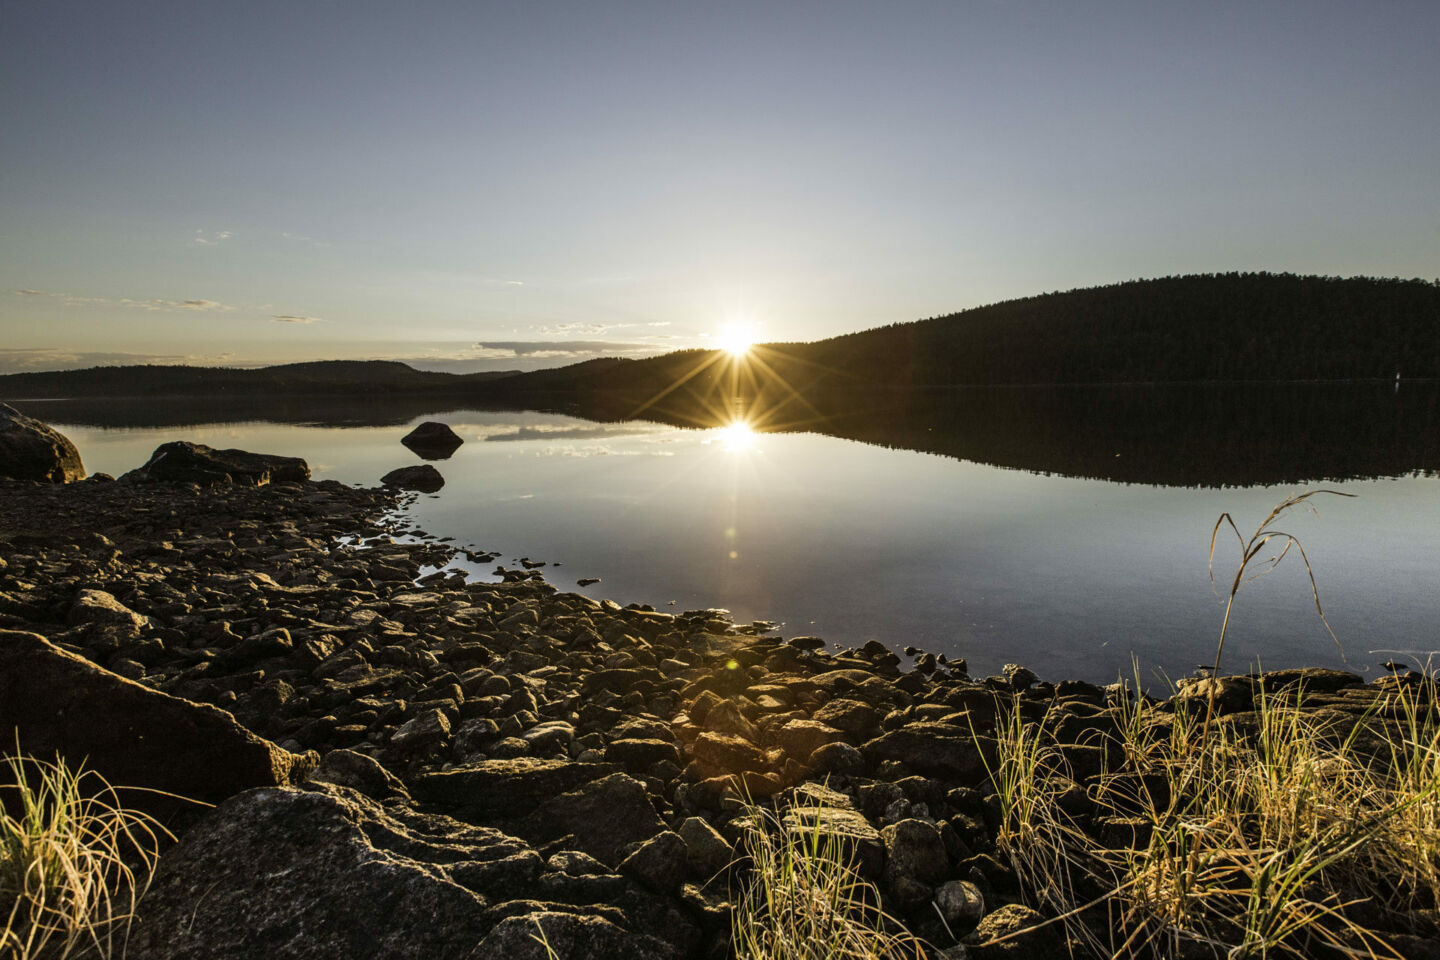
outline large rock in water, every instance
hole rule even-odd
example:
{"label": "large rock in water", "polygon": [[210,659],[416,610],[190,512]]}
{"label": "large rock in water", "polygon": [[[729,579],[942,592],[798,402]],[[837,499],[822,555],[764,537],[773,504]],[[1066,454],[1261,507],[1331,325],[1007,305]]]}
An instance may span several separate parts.
{"label": "large rock in water", "polygon": [[208,484],[232,482],[256,486],[285,481],[306,481],[311,477],[307,462],[300,458],[258,454],[236,449],[216,450],[206,445],[185,441],[174,441],[159,445],[144,465],[125,474],[122,479],[140,481],[169,481]]}
{"label": "large rock in water", "polygon": [[31,482],[69,482],[83,480],[86,474],[78,451],[70,440],[47,425],[24,414],[9,405],[0,403],[0,479]]}
{"label": "large rock in water", "polygon": [[436,492],[446,484],[443,477],[432,465],[424,464],[400,468],[391,471],[381,478],[382,485],[428,493]]}
{"label": "large rock in water", "polygon": [[[669,960],[675,953],[651,937],[628,929],[628,912],[605,904],[540,902],[526,897],[543,888],[544,861],[532,847],[500,831],[395,804],[384,805],[345,787],[317,783],[312,790],[262,789],[243,793],[213,811],[162,858],[153,883],[138,910],[140,918],[127,947],[130,960],[206,957],[215,960],[483,960],[505,957],[557,957],[563,960]],[[547,953],[534,935],[543,933],[554,953]]]}
{"label": "large rock in water", "polygon": [[448,459],[464,441],[447,424],[430,421],[421,423],[400,441],[418,455],[425,459]]}
{"label": "large rock in water", "polygon": [[[74,765],[83,762],[118,787],[144,787],[214,804],[250,787],[285,784],[308,770],[310,758],[293,754],[241,727],[230,714],[211,706],[192,703],[127,680],[57,646],[38,634],[0,629],[0,739],[12,750],[17,733],[21,751],[44,758],[58,753]],[[164,816],[195,809],[193,805],[138,791],[123,795],[126,802]]]}

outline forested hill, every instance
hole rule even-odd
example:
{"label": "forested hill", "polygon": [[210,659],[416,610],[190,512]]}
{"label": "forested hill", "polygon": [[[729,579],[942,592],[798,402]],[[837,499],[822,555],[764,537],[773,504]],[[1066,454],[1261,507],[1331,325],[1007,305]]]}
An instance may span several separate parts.
{"label": "forested hill", "polygon": [[940,317],[888,326],[811,343],[767,344],[738,362],[717,351],[689,350],[641,360],[607,358],[531,373],[500,372],[459,375],[422,371],[392,361],[335,361],[293,364],[250,370],[148,366],[0,376],[0,398],[254,394],[445,395],[501,404],[584,403],[631,414],[648,410],[704,423],[737,399],[770,407],[800,399],[815,405],[844,401],[857,391],[983,385],[1345,380],[1440,378],[1440,282],[1233,272],[1142,280],[1007,301]]}
{"label": "forested hill", "polygon": [[1008,301],[935,318],[883,327],[811,343],[776,343],[755,347],[747,358],[736,361],[716,351],[689,350],[641,360],[597,360],[476,385],[475,391],[494,400],[535,404],[569,403],[609,416],[648,414],[704,424],[723,420],[737,402],[760,411],[807,404],[816,416],[851,405],[878,388],[906,390],[963,386],[1349,380],[1440,378],[1440,285],[1418,280],[1347,279],[1260,273],[1234,273],[1141,280]]}
{"label": "forested hill", "polygon": [[88,368],[80,370],[26,373],[0,376],[0,397],[173,396],[198,396],[220,394],[255,395],[362,394],[368,391],[383,393],[456,393],[477,382],[514,375],[514,371],[463,375],[419,371],[397,361],[319,361],[249,369],[196,367],[177,365],[138,365]]}
{"label": "forested hill", "polygon": [[1418,280],[1352,279],[1260,273],[1230,273],[1141,280],[1003,302],[931,319],[884,327],[793,348],[797,358],[893,385],[1035,384],[1394,378],[1397,371],[1406,377],[1440,378],[1440,285]]}

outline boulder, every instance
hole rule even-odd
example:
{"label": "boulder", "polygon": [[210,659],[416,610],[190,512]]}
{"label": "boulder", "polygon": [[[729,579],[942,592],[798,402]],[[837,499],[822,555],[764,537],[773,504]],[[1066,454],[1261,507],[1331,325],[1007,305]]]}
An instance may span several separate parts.
{"label": "boulder", "polygon": [[381,477],[381,483],[386,486],[432,494],[444,487],[445,481],[439,471],[429,464],[422,464],[393,470]]}
{"label": "boulder", "polygon": [[1192,710],[1207,711],[1213,695],[1215,714],[1218,716],[1248,711],[1254,709],[1254,689],[1248,678],[1223,676],[1219,677],[1188,678],[1181,681],[1179,688],[1171,699],[1172,703],[1178,704],[1182,702]]}
{"label": "boulder", "polygon": [[851,734],[862,735],[874,729],[880,720],[877,711],[868,704],[854,699],[842,698],[830,701],[813,714],[814,721]]}
{"label": "boulder", "polygon": [[[308,772],[314,758],[293,754],[241,727],[230,714],[211,706],[189,702],[127,680],[57,646],[37,634],[0,629],[0,732],[13,745],[15,730],[22,751],[44,758],[58,753],[73,764],[83,762],[116,786],[148,788],[214,804],[250,787],[286,784]],[[147,792],[126,794],[125,801],[165,817],[194,806]]]}
{"label": "boulder", "polygon": [[507,917],[498,924],[475,949],[473,958],[506,958],[510,960],[665,960],[676,956],[676,951],[651,936],[629,932],[603,917],[551,910]]}
{"label": "boulder", "polygon": [[795,719],[788,722],[776,732],[776,740],[786,753],[800,761],[807,761],[814,752],[824,745],[844,739],[843,734],[837,729],[812,720]]}
{"label": "boulder", "polygon": [[687,869],[688,847],[684,840],[676,833],[666,829],[645,841],[620,863],[618,868],[620,872],[634,877],[646,886],[659,893],[673,892],[678,889]]}
{"label": "boulder", "polygon": [[542,834],[556,836],[573,835],[573,847],[591,855],[609,866],[617,866],[631,853],[633,848],[668,829],[656,812],[642,784],[625,774],[613,774],[551,799],[543,804],[531,821],[531,828]]}
{"label": "boulder", "polygon": [[127,632],[138,632],[149,624],[148,618],[127,608],[108,592],[92,589],[84,589],[78,594],[67,615],[67,623],[72,626],[91,624],[102,626],[118,627]]}
{"label": "boulder", "polygon": [[973,929],[984,915],[985,903],[983,895],[974,883],[964,880],[952,880],[941,885],[934,891],[934,903],[948,929],[962,935]]}
{"label": "boulder", "polygon": [[408,801],[409,796],[404,784],[373,757],[349,749],[338,749],[325,754],[317,768],[310,774],[309,781],[322,782],[348,787],[381,803],[395,800]]}
{"label": "boulder", "polygon": [[1044,926],[1045,918],[1034,909],[1018,904],[1007,904],[985,916],[974,931],[965,937],[965,943],[973,946],[971,954],[980,960],[994,960],[999,957],[1008,960],[1048,960],[1064,952],[1064,941],[1054,925]]}
{"label": "boulder", "polygon": [[949,866],[943,841],[938,830],[933,824],[917,819],[904,819],[883,829],[881,833],[887,855],[883,873],[886,883],[893,889],[903,881],[913,881],[927,889],[944,878]]}
{"label": "boulder", "polygon": [[727,867],[736,858],[729,842],[707,821],[700,817],[689,817],[682,822],[678,832],[686,846],[686,859],[690,868],[707,880]]}
{"label": "boulder", "polygon": [[447,424],[431,421],[427,421],[419,425],[401,439],[402,444],[426,460],[435,460],[448,459],[464,441]]}
{"label": "boulder", "polygon": [[86,476],[80,456],[75,446],[70,440],[47,425],[24,414],[9,405],[0,403],[0,480],[61,483],[83,480]]}
{"label": "boulder", "polygon": [[223,804],[190,830],[162,859],[128,944],[130,960],[164,960],[186,956],[230,960],[356,960],[368,958],[466,960],[499,920],[485,909],[490,901],[512,899],[544,867],[538,854],[520,841],[497,830],[398,807],[388,810],[353,790],[321,784],[312,790],[274,788],[246,791]]}
{"label": "boulder", "polygon": [[451,770],[419,775],[409,786],[417,800],[471,810],[483,815],[496,817],[521,816],[531,812],[543,801],[617,772],[617,768],[610,764],[574,762],[554,759],[517,758],[486,760],[455,767]]}
{"label": "boulder", "polygon": [[989,738],[972,736],[968,729],[938,722],[912,722],[866,743],[861,750],[871,763],[883,761],[898,761],[914,772],[925,776],[972,784],[986,775],[981,749],[993,750],[993,742]]}
{"label": "boulder", "polygon": [[254,486],[259,486],[274,482],[304,482],[310,479],[310,470],[306,461],[300,458],[258,454],[236,449],[216,450],[206,445],[185,441],[175,441],[159,445],[144,465],[123,475],[122,479],[134,482],[190,482],[206,485],[231,482]]}
{"label": "boulder", "polygon": [[873,878],[880,874],[885,858],[885,846],[881,835],[853,805],[848,796],[817,784],[807,782],[794,790],[791,805],[782,818],[782,828],[803,838],[802,843],[810,843],[814,835],[828,838],[841,846],[863,876]]}

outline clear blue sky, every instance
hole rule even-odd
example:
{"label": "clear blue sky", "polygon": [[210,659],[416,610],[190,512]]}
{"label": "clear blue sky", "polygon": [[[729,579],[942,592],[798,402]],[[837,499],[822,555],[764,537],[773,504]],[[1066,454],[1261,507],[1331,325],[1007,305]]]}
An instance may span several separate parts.
{"label": "clear blue sky", "polygon": [[811,339],[1045,291],[1158,275],[1238,269],[1435,278],[1440,268],[1440,2],[977,2],[660,3],[42,2],[0,7],[0,371],[145,360],[246,363],[348,357],[400,357],[442,369],[506,368],[704,344],[723,324],[742,322],[764,340]]}

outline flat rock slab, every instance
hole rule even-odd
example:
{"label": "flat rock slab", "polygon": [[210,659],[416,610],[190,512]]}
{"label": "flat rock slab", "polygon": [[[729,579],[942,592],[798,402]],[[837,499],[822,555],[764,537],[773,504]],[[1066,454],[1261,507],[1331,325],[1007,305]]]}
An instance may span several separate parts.
{"label": "flat rock slab", "polygon": [[245,792],[217,808],[162,857],[153,885],[139,907],[140,918],[126,953],[131,960],[168,960],[179,957],[205,957],[214,960],[380,960],[465,960],[497,922],[485,910],[497,894],[531,880],[541,867],[540,857],[521,842],[494,829],[467,825],[444,817],[426,817],[403,810],[387,810],[352,790],[323,786],[317,790],[263,789]]}
{"label": "flat rock slab", "polygon": [[310,480],[310,471],[307,462],[300,458],[260,454],[236,449],[216,450],[206,445],[185,441],[174,441],[160,445],[143,466],[124,475],[123,479],[138,481],[165,481],[207,484],[232,482],[256,486],[277,482]]}
{"label": "flat rock slab", "polygon": [[607,763],[588,763],[522,757],[511,759],[492,759],[456,767],[449,771],[423,774],[415,778],[408,786],[416,800],[488,814],[501,818],[527,815],[546,800],[617,772],[618,767]]}
{"label": "flat rock slab", "polygon": [[[241,727],[230,714],[209,705],[197,704],[165,694],[119,676],[57,646],[38,634],[0,630],[0,730],[16,730],[23,751],[43,758],[58,753],[74,765],[83,762],[118,787],[144,787],[214,804],[251,787],[285,784],[306,772],[312,759],[289,752]],[[163,816],[194,806],[139,792],[125,795],[125,801]]]}

